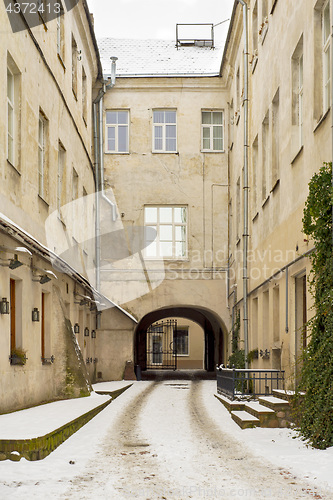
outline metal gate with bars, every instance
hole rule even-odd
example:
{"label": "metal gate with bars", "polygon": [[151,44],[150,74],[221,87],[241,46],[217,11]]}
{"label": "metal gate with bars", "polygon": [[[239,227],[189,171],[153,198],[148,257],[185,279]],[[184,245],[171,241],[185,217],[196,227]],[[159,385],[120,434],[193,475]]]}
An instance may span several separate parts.
{"label": "metal gate with bars", "polygon": [[177,370],[177,320],[167,320],[155,323],[148,328],[147,333],[146,355],[147,363],[147,369],[161,370],[166,369],[170,369]]}

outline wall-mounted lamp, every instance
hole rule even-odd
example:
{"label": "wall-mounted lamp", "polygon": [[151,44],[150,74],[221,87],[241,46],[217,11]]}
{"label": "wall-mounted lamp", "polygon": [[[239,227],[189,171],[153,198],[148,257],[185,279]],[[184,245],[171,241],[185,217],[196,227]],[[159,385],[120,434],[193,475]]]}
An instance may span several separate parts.
{"label": "wall-mounted lamp", "polygon": [[74,333],[77,334],[80,332],[80,327],[78,323],[75,323],[74,326]]}
{"label": "wall-mounted lamp", "polygon": [[84,330],[84,336],[87,337],[89,336],[89,329],[87,326]]}
{"label": "wall-mounted lamp", "polygon": [[93,330],[91,332],[91,338],[96,338],[96,332],[97,331]]}
{"label": "wall-mounted lamp", "polygon": [[43,275],[42,277],[41,275],[39,282],[40,284],[44,284],[52,280],[51,279],[49,276],[45,275]]}
{"label": "wall-mounted lamp", "polygon": [[4,297],[0,303],[0,313],[3,314],[9,314],[10,310],[9,301],[6,300],[8,299]]}
{"label": "wall-mounted lamp", "polygon": [[17,254],[14,254],[14,258],[10,260],[9,267],[11,269],[15,269],[23,265],[23,263],[18,260],[18,258]]}
{"label": "wall-mounted lamp", "polygon": [[42,274],[35,275],[33,276],[37,279],[33,279],[32,281],[39,282],[40,284],[44,284],[50,281],[52,277],[53,278],[58,279],[57,277],[52,271],[43,269],[33,266],[32,270],[37,270],[42,272]]}
{"label": "wall-mounted lamp", "polygon": [[32,312],[32,321],[35,322],[39,322],[40,320],[40,313],[38,309],[39,308],[34,308]]}

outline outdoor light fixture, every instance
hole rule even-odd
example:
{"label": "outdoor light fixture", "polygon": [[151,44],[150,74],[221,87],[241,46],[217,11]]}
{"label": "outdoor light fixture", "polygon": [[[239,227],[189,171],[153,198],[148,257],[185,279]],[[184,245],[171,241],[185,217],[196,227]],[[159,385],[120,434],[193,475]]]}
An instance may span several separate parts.
{"label": "outdoor light fixture", "polygon": [[3,314],[9,314],[10,310],[9,303],[10,302],[6,300],[8,299],[4,297],[0,303],[0,313]]}
{"label": "outdoor light fixture", "polygon": [[9,267],[11,269],[15,269],[23,265],[23,263],[18,260],[18,258],[17,254],[14,254],[14,258],[10,260]]}
{"label": "outdoor light fixture", "polygon": [[51,279],[49,276],[45,275],[43,275],[42,277],[41,275],[39,282],[40,284],[44,284],[52,280]]}
{"label": "outdoor light fixture", "polygon": [[32,281],[39,282],[40,284],[44,284],[50,281],[52,277],[56,279],[58,279],[57,277],[52,271],[43,269],[34,266],[32,267],[33,271],[40,271],[43,273],[41,274],[35,275],[33,276],[37,279],[33,279]]}
{"label": "outdoor light fixture", "polygon": [[40,320],[40,313],[38,309],[39,308],[34,308],[32,312],[32,321],[35,322],[39,322]]}
{"label": "outdoor light fixture", "polygon": [[96,332],[97,331],[93,330],[91,332],[91,338],[96,338]]}
{"label": "outdoor light fixture", "polygon": [[89,336],[89,329],[87,326],[84,330],[84,336],[87,337]]}
{"label": "outdoor light fixture", "polygon": [[78,323],[75,323],[74,328],[74,333],[77,334],[80,332],[80,327]]}

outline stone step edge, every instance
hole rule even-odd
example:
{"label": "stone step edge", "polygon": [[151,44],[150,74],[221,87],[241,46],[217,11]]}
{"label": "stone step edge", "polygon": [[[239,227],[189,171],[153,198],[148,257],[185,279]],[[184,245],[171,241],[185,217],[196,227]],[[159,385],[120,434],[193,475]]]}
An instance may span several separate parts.
{"label": "stone step edge", "polygon": [[273,410],[285,409],[290,408],[290,404],[288,400],[281,398],[279,398],[274,396],[271,396],[267,397],[259,397],[259,403],[264,406]]}
{"label": "stone step edge", "polygon": [[247,427],[253,427],[260,426],[260,420],[244,410],[238,411],[234,410],[236,411],[231,411],[231,416],[235,423],[244,430]]}
{"label": "stone step edge", "polygon": [[261,415],[270,416],[275,416],[275,411],[267,406],[263,405],[261,405],[259,400],[259,402],[257,402],[256,407],[251,406],[251,403],[249,403],[245,404],[245,408],[243,409],[249,413],[250,413],[256,417]]}
{"label": "stone step edge", "polygon": [[[30,461],[41,460],[47,456],[66,440],[105,408],[115,399],[131,386],[132,384],[115,391],[102,391],[103,393],[111,396],[109,400],[78,417],[49,433],[40,437],[28,439],[14,439],[12,440],[0,439],[0,460],[4,460],[9,459],[17,461],[22,457]],[[99,391],[95,391],[98,395],[102,393]]]}
{"label": "stone step edge", "polygon": [[230,413],[233,409],[236,410],[243,410],[245,406],[245,402],[235,401],[233,401],[227,398],[227,397],[220,394],[214,394],[215,398],[219,400],[225,407]]}

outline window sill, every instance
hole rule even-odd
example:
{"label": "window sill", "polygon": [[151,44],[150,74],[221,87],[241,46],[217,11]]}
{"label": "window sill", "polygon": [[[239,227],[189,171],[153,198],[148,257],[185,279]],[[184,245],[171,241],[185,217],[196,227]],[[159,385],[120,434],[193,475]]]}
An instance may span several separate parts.
{"label": "window sill", "polygon": [[178,263],[190,262],[190,259],[187,257],[182,258],[178,257],[150,257],[144,256],[144,260],[147,262],[161,262],[177,264]]}
{"label": "window sill", "polygon": [[234,144],[232,141],[229,148],[229,151],[232,151]]}
{"label": "window sill", "polygon": [[206,150],[202,149],[201,152],[202,153],[225,153],[225,150]]}
{"label": "window sill", "polygon": [[272,15],[274,11],[278,0],[273,0],[273,2],[270,13]]}
{"label": "window sill", "polygon": [[325,120],[329,114],[330,110],[330,108],[328,108],[326,112],[321,117],[318,121],[313,131],[314,134],[318,129],[319,129],[321,125]]}
{"label": "window sill", "polygon": [[274,193],[275,189],[276,190],[280,183],[280,179],[277,179],[270,192],[270,193]]}
{"label": "window sill", "polygon": [[270,198],[270,194],[269,194],[262,203],[262,208],[264,208],[269,200]]}
{"label": "window sill", "polygon": [[10,166],[15,172],[17,174],[21,177],[21,172],[17,169],[19,168],[16,168],[14,164],[7,158],[7,162],[9,166],[10,164]]}
{"label": "window sill", "polygon": [[65,73],[66,70],[66,67],[62,58],[60,54],[58,52],[57,56],[60,63]]}
{"label": "window sill", "polygon": [[256,67],[258,62],[258,56],[254,56],[252,62],[250,63],[252,67],[252,73],[254,73]]}
{"label": "window sill", "polygon": [[257,220],[259,216],[259,212],[256,212],[256,213],[252,219],[252,223],[253,223]]}
{"label": "window sill", "polygon": [[153,149],[152,154],[166,154],[175,155],[179,155],[179,152],[173,151],[154,151]]}
{"label": "window sill", "polygon": [[292,160],[291,163],[293,165],[301,154],[304,148],[304,146],[302,145]]}
{"label": "window sill", "polygon": [[48,210],[49,207],[49,203],[39,194],[38,193],[38,198],[44,205]]}
{"label": "window sill", "polygon": [[114,155],[128,155],[130,154],[129,150],[128,152],[121,152],[109,151],[105,151],[105,154]]}

